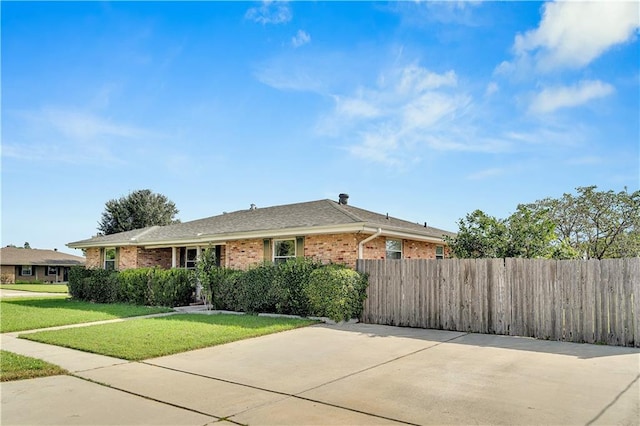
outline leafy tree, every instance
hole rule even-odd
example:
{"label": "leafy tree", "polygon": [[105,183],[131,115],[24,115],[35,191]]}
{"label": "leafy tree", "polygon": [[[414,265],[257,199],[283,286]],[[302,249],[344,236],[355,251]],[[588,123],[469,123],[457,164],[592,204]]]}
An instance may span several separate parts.
{"label": "leafy tree", "polygon": [[462,258],[486,258],[501,257],[505,249],[505,243],[507,230],[504,222],[479,210],[476,210],[458,221],[459,229],[456,238],[445,237],[453,254],[457,257]]}
{"label": "leafy tree", "polygon": [[526,258],[551,257],[554,252],[552,242],[556,239],[554,223],[551,221],[547,211],[543,210],[534,210],[524,205],[519,205],[517,209],[506,221],[506,226],[507,230],[505,242],[505,249],[501,257],[521,257]]}
{"label": "leafy tree", "polygon": [[132,192],[124,197],[107,201],[105,205],[105,210],[99,223],[98,230],[105,235],[142,228],[155,225],[166,225],[179,222],[179,220],[175,219],[175,215],[179,212],[174,203],[164,195],[153,193],[151,190],[145,189]]}
{"label": "leafy tree", "polygon": [[27,242],[25,242],[23,246],[24,249],[31,249],[31,247],[29,243]]}
{"label": "leafy tree", "polygon": [[556,244],[568,244],[580,257],[601,259],[607,258],[640,256],[640,190],[630,193],[625,190],[617,193],[612,190],[606,191],[597,191],[597,186],[577,187],[577,195],[565,194],[559,199],[548,198],[538,201],[528,206],[534,211],[548,211],[551,219],[555,223],[557,237]]}
{"label": "leafy tree", "polygon": [[556,238],[554,231],[555,226],[545,211],[541,210],[536,211],[524,205],[519,205],[517,211],[506,219],[498,219],[485,213],[480,210],[476,210],[459,221],[459,231],[455,238],[447,238],[448,243],[455,256],[461,258],[493,258],[516,257],[534,258],[539,257],[550,257],[554,255],[555,251],[552,243]]}

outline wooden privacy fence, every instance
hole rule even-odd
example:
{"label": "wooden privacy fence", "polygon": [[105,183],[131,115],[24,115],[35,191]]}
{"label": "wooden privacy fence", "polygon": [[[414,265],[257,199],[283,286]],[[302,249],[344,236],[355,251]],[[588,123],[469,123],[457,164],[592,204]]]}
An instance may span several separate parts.
{"label": "wooden privacy fence", "polygon": [[369,323],[483,333],[522,336],[571,342],[604,343],[611,345],[640,347],[640,258],[592,260],[509,259],[384,260],[357,260],[357,270],[369,274],[369,285],[363,313],[363,322]]}

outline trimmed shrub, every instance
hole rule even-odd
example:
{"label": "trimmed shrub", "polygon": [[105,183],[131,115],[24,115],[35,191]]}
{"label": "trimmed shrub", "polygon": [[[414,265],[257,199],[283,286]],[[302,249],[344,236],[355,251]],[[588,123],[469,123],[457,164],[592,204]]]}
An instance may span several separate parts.
{"label": "trimmed shrub", "polygon": [[243,306],[242,297],[243,292],[240,286],[241,284],[240,278],[245,273],[241,271],[224,268],[219,268],[222,276],[218,282],[217,293],[215,299],[215,304],[213,308],[236,311],[241,311]]}
{"label": "trimmed shrub", "polygon": [[275,312],[275,309],[277,301],[274,297],[273,284],[276,277],[276,266],[269,264],[264,264],[243,272],[237,279],[238,291],[238,304],[241,310],[248,313]]}
{"label": "trimmed shrub", "polygon": [[182,269],[165,270],[157,268],[130,269],[119,272],[100,269],[86,269],[82,267],[74,268],[69,273],[69,293],[74,299],[105,303],[123,302],[139,305],[150,305],[174,307],[187,305],[195,300],[195,277],[193,271]]}
{"label": "trimmed shrub", "polygon": [[366,276],[343,266],[331,265],[313,271],[308,282],[304,288],[304,293],[308,301],[310,309],[310,314],[327,317],[337,322],[346,321],[352,318],[358,318],[363,311],[363,303],[366,298],[366,289],[368,285],[368,280]]}
{"label": "trimmed shrub", "polygon": [[143,268],[139,269],[132,269],[124,270],[119,273],[119,283],[118,300],[124,302],[139,305],[150,305],[151,285],[150,286],[151,275],[153,271],[151,268]]}
{"label": "trimmed shrub", "polygon": [[276,269],[271,289],[272,296],[275,301],[275,312],[282,314],[289,314],[305,316],[309,315],[309,306],[308,301],[304,293],[304,288],[309,282],[312,272],[322,266],[318,261],[307,258],[297,258],[271,266]]}
{"label": "trimmed shrub", "polygon": [[84,279],[88,277],[91,273],[91,270],[86,268],[83,266],[72,266],[69,271],[68,290],[71,297],[80,300],[85,300],[86,292],[85,287],[85,283]]}
{"label": "trimmed shrub", "polygon": [[118,277],[118,273],[113,271],[101,269],[93,269],[88,276],[83,279],[85,296],[84,299],[97,303],[113,303],[118,301],[118,292],[119,286]]}
{"label": "trimmed shrub", "polygon": [[149,305],[174,307],[187,305],[195,300],[195,275],[192,270],[182,269],[172,269],[166,270],[155,268],[150,271],[149,276],[150,290]]}

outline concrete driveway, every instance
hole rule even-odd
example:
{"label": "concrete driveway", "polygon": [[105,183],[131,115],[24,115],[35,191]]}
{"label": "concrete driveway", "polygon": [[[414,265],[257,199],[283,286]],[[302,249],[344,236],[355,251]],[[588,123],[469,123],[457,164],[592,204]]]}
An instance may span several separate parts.
{"label": "concrete driveway", "polygon": [[310,425],[345,424],[640,424],[640,351],[636,349],[543,341],[521,338],[359,324],[330,326],[320,325],[140,362],[128,362],[30,342],[7,335],[1,336],[4,349],[49,359],[73,372],[75,377],[66,376],[2,383],[2,424],[173,424],[200,425],[217,423]]}

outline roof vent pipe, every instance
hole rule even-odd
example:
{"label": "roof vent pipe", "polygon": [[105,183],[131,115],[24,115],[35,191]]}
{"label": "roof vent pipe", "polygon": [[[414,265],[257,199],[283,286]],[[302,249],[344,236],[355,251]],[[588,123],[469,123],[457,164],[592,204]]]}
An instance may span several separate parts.
{"label": "roof vent pipe", "polygon": [[338,203],[342,205],[347,205],[348,203],[348,201],[349,195],[345,193],[341,193],[340,195],[339,193],[339,199]]}

